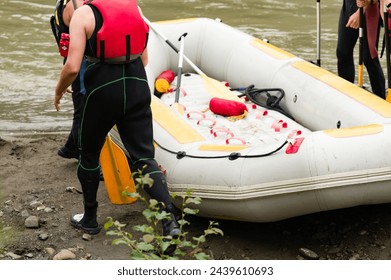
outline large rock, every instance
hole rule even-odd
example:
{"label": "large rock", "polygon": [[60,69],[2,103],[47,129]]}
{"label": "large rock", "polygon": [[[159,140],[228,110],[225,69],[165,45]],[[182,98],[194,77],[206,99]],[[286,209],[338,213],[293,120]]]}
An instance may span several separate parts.
{"label": "large rock", "polygon": [[28,216],[30,217],[26,218],[25,223],[25,227],[28,228],[39,228],[40,224],[40,220],[39,217],[35,216]]}

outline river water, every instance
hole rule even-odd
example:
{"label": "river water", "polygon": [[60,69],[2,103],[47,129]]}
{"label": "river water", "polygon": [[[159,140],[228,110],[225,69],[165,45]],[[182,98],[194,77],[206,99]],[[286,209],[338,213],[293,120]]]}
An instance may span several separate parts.
{"label": "river water", "polygon": [[[0,136],[4,134],[52,132],[68,131],[70,127],[73,109],[70,96],[65,97],[62,101],[62,107],[60,112],[54,111],[53,100],[54,89],[62,64],[49,24],[49,19],[54,10],[55,0],[1,0],[0,5]],[[291,1],[265,0],[223,0],[219,1],[201,0],[144,0],[138,2],[147,18],[153,21],[193,17],[221,18],[224,22],[256,37],[262,39],[267,39],[273,44],[307,60],[317,61],[317,45],[320,41],[320,57],[322,67],[336,74],[336,66],[335,49],[337,38],[337,26],[339,11],[343,0],[328,0],[320,3],[320,17],[317,16],[317,0],[295,0]],[[317,23],[320,18],[321,33],[318,37]]]}

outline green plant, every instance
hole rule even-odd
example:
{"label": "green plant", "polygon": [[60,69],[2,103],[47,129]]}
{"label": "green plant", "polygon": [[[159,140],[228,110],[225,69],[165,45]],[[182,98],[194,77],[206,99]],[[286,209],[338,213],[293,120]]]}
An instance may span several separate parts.
{"label": "green plant", "polygon": [[[186,219],[188,215],[193,215],[197,214],[199,210],[190,208],[189,205],[199,205],[201,202],[201,198],[195,197],[191,197],[191,190],[187,191],[186,195],[181,196],[173,195],[174,199],[182,198],[181,213],[181,218],[178,220],[182,233],[178,238],[172,238],[169,236],[162,236],[161,225],[161,221],[165,219],[170,219],[170,215],[166,212],[160,210],[159,203],[154,199],[147,198],[146,195],[142,195],[137,191],[144,186],[152,187],[153,181],[148,174],[143,176],[141,170],[132,176],[136,175],[136,193],[123,192],[130,197],[136,197],[147,206],[142,213],[147,223],[140,225],[136,225],[132,227],[133,233],[125,231],[126,224],[115,221],[110,216],[104,226],[107,235],[118,237],[111,242],[115,245],[123,244],[131,248],[130,257],[133,259],[149,259],[153,260],[170,259],[211,259],[211,256],[204,252],[201,246],[206,240],[207,235],[219,235],[223,236],[223,231],[218,228],[218,223],[213,221],[209,221],[209,226],[205,229],[203,234],[197,237],[189,237],[189,232],[185,231],[186,227],[191,223]],[[176,248],[173,250],[169,249]]]}

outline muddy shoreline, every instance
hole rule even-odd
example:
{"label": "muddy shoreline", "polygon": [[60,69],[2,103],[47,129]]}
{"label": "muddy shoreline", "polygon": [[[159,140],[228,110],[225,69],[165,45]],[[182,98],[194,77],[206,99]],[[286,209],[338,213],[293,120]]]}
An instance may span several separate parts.
{"label": "muddy shoreline", "polygon": [[[81,210],[81,195],[77,191],[80,187],[75,173],[77,164],[76,160],[63,159],[57,155],[57,149],[66,141],[67,133],[47,133],[24,135],[2,135],[0,141],[0,259],[51,259],[62,250],[69,249],[74,255],[74,259],[100,259],[104,260],[129,259],[129,250],[124,246],[112,246],[110,237],[106,236],[104,231],[88,240],[83,239],[83,233],[72,228],[69,223],[70,214]],[[391,260],[391,204],[364,206],[313,214],[272,223],[251,223],[219,220],[220,227],[225,236],[211,236],[203,245],[203,249],[217,260],[295,260],[299,259],[364,260]],[[144,223],[142,215],[143,205],[139,204],[116,206],[109,202],[103,181],[98,192],[99,207],[99,221],[102,225],[110,215],[129,226]],[[188,231],[198,236],[208,225],[209,219],[198,217],[191,217]],[[40,221],[39,228],[28,228],[25,224],[27,216],[37,216]]]}

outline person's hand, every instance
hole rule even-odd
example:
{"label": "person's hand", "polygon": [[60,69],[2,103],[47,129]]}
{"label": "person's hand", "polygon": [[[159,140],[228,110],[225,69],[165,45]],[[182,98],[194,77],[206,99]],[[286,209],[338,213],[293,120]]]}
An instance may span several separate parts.
{"label": "person's hand", "polygon": [[65,92],[58,92],[56,89],[55,94],[54,101],[54,105],[56,109],[56,111],[59,111],[60,109],[60,101],[64,94],[67,93],[72,93],[72,90],[68,89],[67,88]]}
{"label": "person's hand", "polygon": [[356,0],[356,3],[357,7],[361,8],[362,7],[366,7],[370,5],[371,1],[369,0]]}
{"label": "person's hand", "polygon": [[350,16],[348,21],[346,25],[346,27],[351,27],[349,28],[357,29],[359,28],[359,24],[360,20],[359,10],[356,11],[358,12],[356,12]]}

